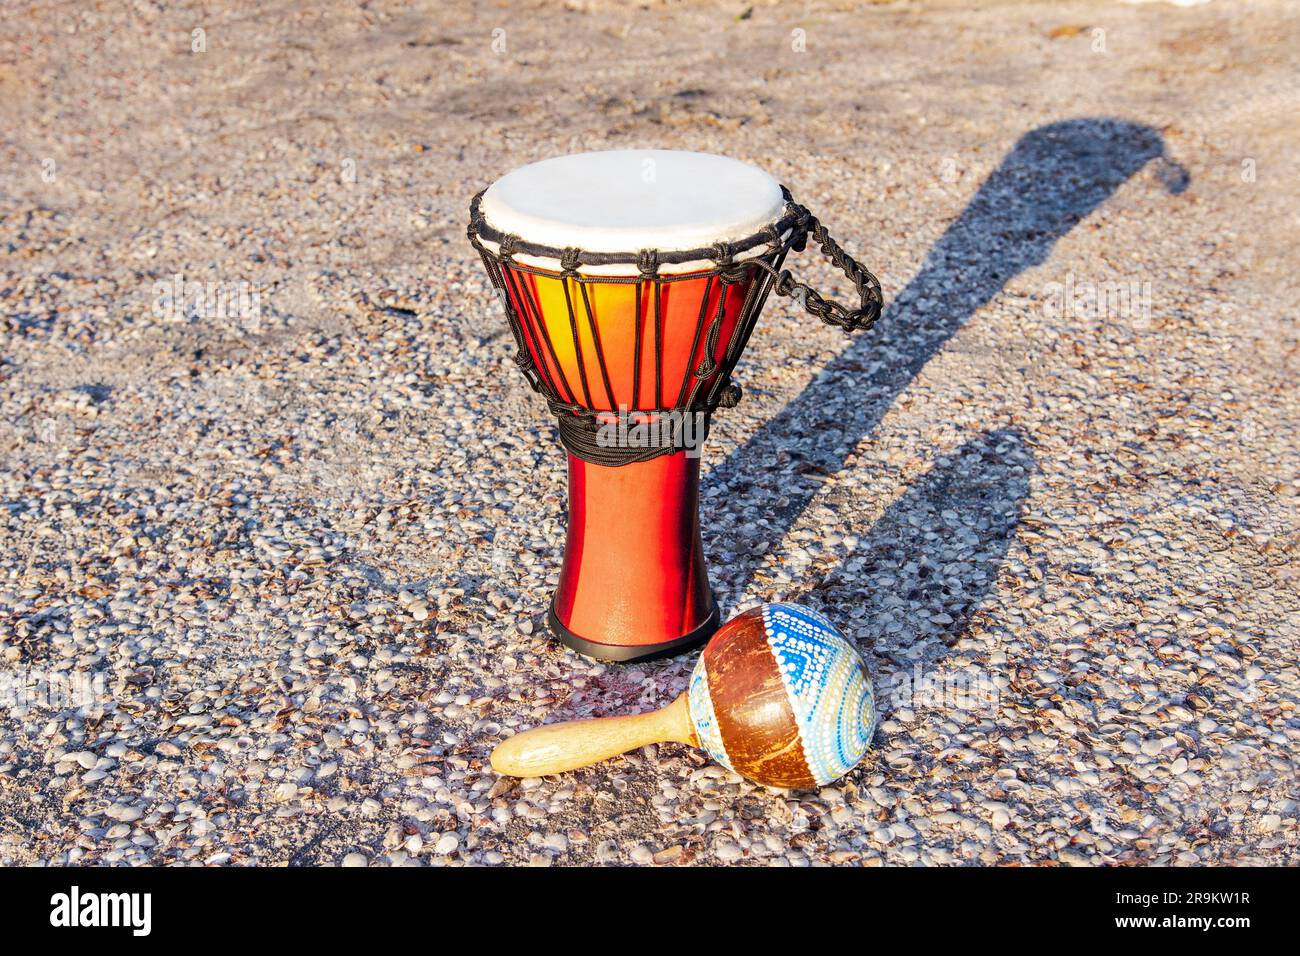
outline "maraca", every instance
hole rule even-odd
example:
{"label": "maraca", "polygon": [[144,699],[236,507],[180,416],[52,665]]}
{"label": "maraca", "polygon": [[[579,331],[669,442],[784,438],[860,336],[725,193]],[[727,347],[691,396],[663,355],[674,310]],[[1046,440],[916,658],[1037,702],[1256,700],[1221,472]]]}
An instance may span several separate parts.
{"label": "maraca", "polygon": [[873,689],[859,653],[824,616],[798,604],[766,604],[738,615],[722,626],[703,650],[686,690],[664,709],[647,714],[592,719],[547,725],[517,734],[500,744],[491,755],[492,766],[500,774],[525,777],[548,775],[582,767],[654,742],[675,741],[701,748],[721,764],[751,780],[767,786],[798,789],[825,785],[853,769],[865,753],[878,722]]}

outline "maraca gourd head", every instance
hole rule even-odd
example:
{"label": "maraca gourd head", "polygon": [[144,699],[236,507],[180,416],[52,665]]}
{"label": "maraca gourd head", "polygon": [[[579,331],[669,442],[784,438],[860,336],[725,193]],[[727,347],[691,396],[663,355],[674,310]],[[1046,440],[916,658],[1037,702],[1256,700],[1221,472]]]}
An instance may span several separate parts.
{"label": "maraca gourd head", "polygon": [[723,626],[705,648],[693,672],[688,691],[690,715],[700,747],[721,764],[762,785],[787,788],[806,788],[828,784],[851,770],[864,756],[876,727],[877,713],[872,685],[858,652],[825,617],[798,604],[766,604],[738,615]]}

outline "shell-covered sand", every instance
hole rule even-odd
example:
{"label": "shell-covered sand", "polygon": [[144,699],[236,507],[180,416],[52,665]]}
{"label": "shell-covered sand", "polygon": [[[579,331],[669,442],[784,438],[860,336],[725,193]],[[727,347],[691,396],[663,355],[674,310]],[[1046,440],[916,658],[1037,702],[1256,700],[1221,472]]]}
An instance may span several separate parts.
{"label": "shell-covered sand", "polygon": [[[0,863],[233,864],[913,863],[1166,864],[1298,862],[1297,331],[1297,17],[1291,3],[939,3],[221,3],[133,2],[8,5],[0,49]],[[546,720],[661,707],[683,689],[692,660],[600,666],[550,642],[539,619],[556,581],[564,533],[565,471],[548,412],[514,369],[510,334],[464,231],[469,197],[515,165],[571,151],[655,146],[725,153],[769,169],[882,279],[888,307],[878,327],[852,339],[772,300],[736,374],[745,399],[717,416],[704,463],[704,545],[724,617],[764,600],[800,600],[828,614],[865,654],[884,710],[873,748],[857,771],[818,792],[768,792],[671,743],[553,779],[499,781],[486,758],[504,736]],[[809,251],[790,264],[819,287],[836,288],[831,270]],[[176,278],[213,290],[199,309],[175,298]]]}

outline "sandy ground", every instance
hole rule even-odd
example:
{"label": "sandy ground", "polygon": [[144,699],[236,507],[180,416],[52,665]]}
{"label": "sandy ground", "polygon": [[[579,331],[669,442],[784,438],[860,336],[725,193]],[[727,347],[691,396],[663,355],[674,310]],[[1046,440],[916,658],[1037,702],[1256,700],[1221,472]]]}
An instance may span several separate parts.
{"label": "sandy ground", "polygon": [[[0,42],[0,692],[0,863],[888,863],[1178,864],[1300,861],[1297,849],[1297,355],[1297,8],[1288,2],[951,4],[291,3],[7,3]],[[724,615],[765,600],[793,598],[823,609],[858,644],[876,676],[884,719],[863,766],[821,792],[768,792],[673,744],[557,778],[500,782],[485,760],[495,741],[542,720],[659,707],[683,688],[692,661],[598,666],[548,642],[536,619],[554,585],[563,538],[564,474],[550,421],[513,369],[508,333],[464,234],[468,198],[510,167],[570,150],[667,146],[727,153],[770,169],[882,278],[889,307],[877,329],[850,340],[773,301],[738,370],[745,401],[718,417],[705,461],[705,545]],[[246,295],[240,314],[167,310],[174,276]],[[1134,284],[1132,297],[1099,308],[1078,290]],[[974,707],[956,691],[967,678],[997,691]],[[804,255],[801,271],[830,286],[827,268]]]}

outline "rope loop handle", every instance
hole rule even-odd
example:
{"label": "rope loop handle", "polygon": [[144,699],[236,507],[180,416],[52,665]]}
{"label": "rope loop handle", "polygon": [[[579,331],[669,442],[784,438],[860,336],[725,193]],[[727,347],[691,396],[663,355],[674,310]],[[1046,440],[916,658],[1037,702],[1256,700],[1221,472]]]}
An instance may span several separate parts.
{"label": "rope loop handle", "polygon": [[852,283],[860,301],[858,308],[849,309],[837,302],[828,299],[806,284],[795,280],[789,268],[778,271],[762,260],[752,260],[776,279],[772,289],[779,295],[794,298],[801,303],[807,312],[827,324],[841,328],[847,333],[871,328],[880,317],[883,303],[881,287],[877,277],[848,254],[829,234],[823,224],[804,207],[791,201],[790,206],[797,215],[798,234],[790,248],[802,252],[804,237],[809,235],[820,245],[821,251]]}

